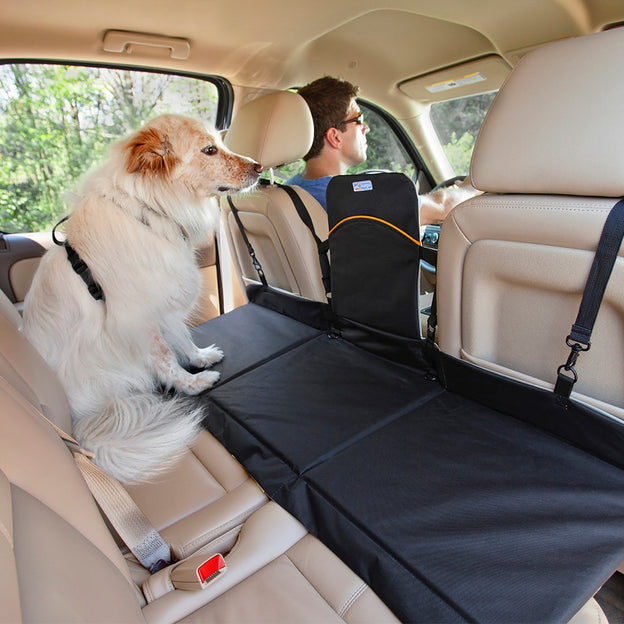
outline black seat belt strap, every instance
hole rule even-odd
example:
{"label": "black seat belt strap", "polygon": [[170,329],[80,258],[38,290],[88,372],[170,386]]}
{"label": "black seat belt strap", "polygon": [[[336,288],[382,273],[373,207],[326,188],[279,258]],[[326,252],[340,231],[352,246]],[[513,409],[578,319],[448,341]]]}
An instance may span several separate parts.
{"label": "black seat belt strap", "polygon": [[437,325],[437,311],[436,290],[434,286],[434,290],[430,307],[430,313],[427,322],[427,330],[426,341],[431,348],[435,344],[435,340]]}
{"label": "black seat belt strap", "polygon": [[290,197],[300,218],[310,231],[316,243],[318,251],[321,270],[322,280],[326,295],[331,292],[330,273],[330,265],[328,256],[329,246],[328,240],[321,241],[315,231],[311,217],[303,201],[294,188],[290,186],[281,184],[277,185],[284,190]]}
{"label": "black seat belt strap", "polygon": [[236,207],[233,202],[231,196],[227,195],[227,200],[242,236],[244,242],[246,246],[254,267],[263,286],[268,286],[267,280],[260,263],[255,254],[254,249],[247,236]]}
{"label": "black seat belt strap", "polygon": [[566,340],[566,344],[571,348],[567,362],[557,369],[557,379],[554,392],[559,395],[566,398],[570,396],[572,389],[578,378],[577,372],[574,367],[580,353],[589,350],[591,346],[591,336],[596,318],[614,265],[624,236],[624,198],[615,204],[609,213],[605,222],[583,294],[577,317]]}

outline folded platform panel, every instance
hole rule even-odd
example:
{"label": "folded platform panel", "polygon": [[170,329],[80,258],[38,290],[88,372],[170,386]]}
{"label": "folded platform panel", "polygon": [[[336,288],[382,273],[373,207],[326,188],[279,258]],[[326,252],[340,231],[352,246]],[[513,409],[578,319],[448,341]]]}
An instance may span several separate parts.
{"label": "folded platform panel", "polygon": [[249,369],[256,367],[264,361],[311,339],[324,332],[258,305],[249,304],[240,307],[227,314],[216,317],[209,322],[201,324],[193,329],[193,341],[200,347],[206,347],[214,344],[224,350],[224,359],[211,368],[221,373],[220,383],[223,383]]}
{"label": "folded platform panel", "polygon": [[[386,360],[336,337],[255,306],[247,306],[233,316],[226,315],[199,328],[198,332],[225,349],[223,382],[199,398],[206,407],[205,424],[247,468],[272,498],[289,510],[361,576],[403,621],[443,622],[566,621],[593,595],[624,559],[624,470],[535,425],[447,390],[423,371]],[[621,436],[622,425],[613,421],[613,432]],[[243,319],[248,331],[239,331]]]}

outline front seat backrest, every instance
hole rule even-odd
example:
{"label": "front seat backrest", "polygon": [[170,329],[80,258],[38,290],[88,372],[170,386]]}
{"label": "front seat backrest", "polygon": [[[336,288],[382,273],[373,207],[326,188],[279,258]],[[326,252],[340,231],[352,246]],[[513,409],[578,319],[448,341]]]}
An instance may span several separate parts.
{"label": "front seat backrest", "polygon": [[[438,265],[438,343],[441,351],[483,367],[551,389],[557,377],[557,368],[565,362],[571,349],[564,344],[575,318],[607,213],[624,193],[624,122],[621,104],[624,94],[624,31],[619,29],[544,46],[523,58],[496,97],[482,127],[472,156],[471,177],[474,186],[487,193],[462,203],[446,218],[441,231]],[[590,350],[580,356],[576,368],[579,378],[572,396],[624,418],[624,385],[620,382],[624,364],[624,253],[621,248],[595,324]]]}
{"label": "front seat backrest", "polygon": [[[232,197],[246,233],[270,285],[307,298],[322,301],[326,300],[316,244],[310,232],[299,216],[288,194],[275,183],[261,185],[254,193]],[[310,111],[304,99],[294,92],[277,91],[248,102],[237,112],[225,138],[225,144],[235,152],[249,157],[260,163],[265,170],[274,169],[302,158],[310,149],[313,138],[313,123]],[[228,202],[223,199],[221,203],[228,239],[236,269],[244,285],[260,281]],[[309,193],[298,187],[293,187],[306,206],[318,237],[324,241],[328,234],[327,216],[325,210]]]}

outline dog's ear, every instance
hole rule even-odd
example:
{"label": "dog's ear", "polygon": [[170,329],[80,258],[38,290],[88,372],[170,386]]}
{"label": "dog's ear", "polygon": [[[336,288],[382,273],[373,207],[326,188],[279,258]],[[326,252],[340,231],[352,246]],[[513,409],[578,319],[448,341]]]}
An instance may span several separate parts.
{"label": "dog's ear", "polygon": [[167,136],[152,128],[148,128],[139,132],[129,140],[125,148],[127,156],[126,166],[128,173],[154,174],[162,176],[168,176],[179,161]]}

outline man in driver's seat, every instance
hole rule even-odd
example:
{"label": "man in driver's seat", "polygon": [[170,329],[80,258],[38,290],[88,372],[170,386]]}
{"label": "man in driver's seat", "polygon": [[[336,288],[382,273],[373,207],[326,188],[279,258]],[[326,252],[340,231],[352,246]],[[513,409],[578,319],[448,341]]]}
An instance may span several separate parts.
{"label": "man in driver's seat", "polygon": [[[370,129],[366,123],[357,101],[359,88],[347,81],[327,76],[316,80],[299,89],[298,93],[305,99],[311,111],[314,124],[314,140],[311,148],[304,158],[305,164],[303,171],[290,178],[286,183],[303,187],[326,209],[326,188],[332,176],[345,174],[349,168],[366,161],[367,143],[366,136]],[[475,193],[471,186],[461,188],[454,186],[420,196],[420,209],[419,220],[421,225],[441,223],[450,210],[457,204]]]}

